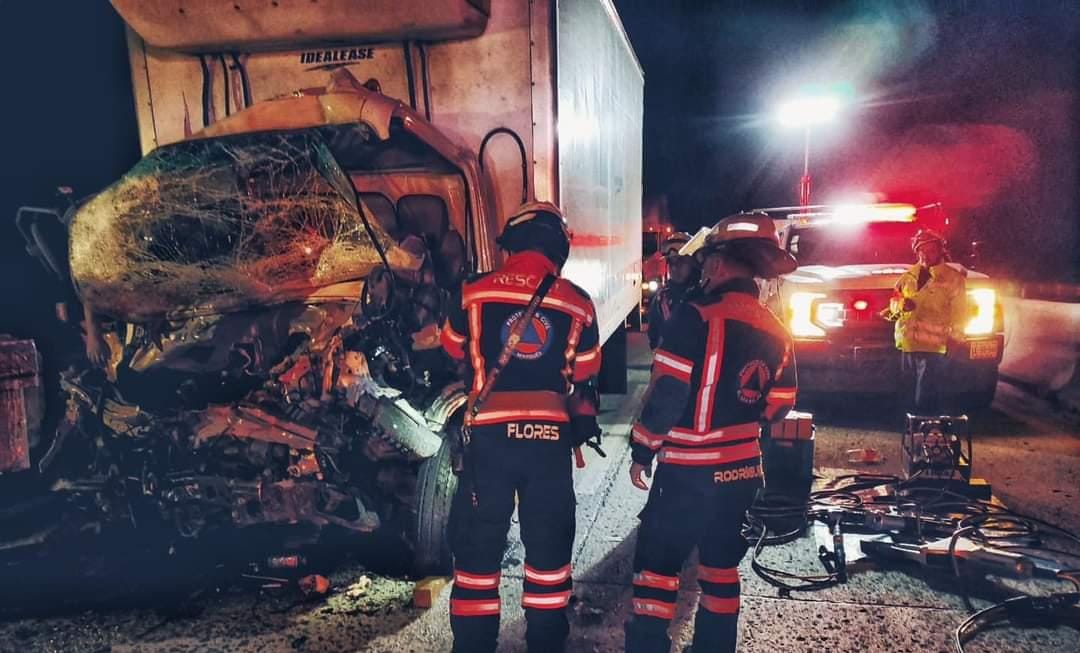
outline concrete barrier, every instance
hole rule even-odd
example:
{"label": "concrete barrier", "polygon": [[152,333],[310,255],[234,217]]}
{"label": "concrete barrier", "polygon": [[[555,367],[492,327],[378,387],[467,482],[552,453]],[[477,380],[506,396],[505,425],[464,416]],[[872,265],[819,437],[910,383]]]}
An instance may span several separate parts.
{"label": "concrete barrier", "polygon": [[1006,296],[1002,298],[1004,315],[1005,344],[1000,371],[1002,379],[1060,404],[1067,410],[1080,414],[1080,304]]}

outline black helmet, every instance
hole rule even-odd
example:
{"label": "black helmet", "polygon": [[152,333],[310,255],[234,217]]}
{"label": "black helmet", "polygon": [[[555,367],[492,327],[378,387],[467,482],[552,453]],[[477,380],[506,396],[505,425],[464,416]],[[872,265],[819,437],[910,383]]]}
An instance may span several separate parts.
{"label": "black helmet", "polygon": [[502,233],[497,240],[498,244],[511,253],[531,250],[540,252],[559,268],[565,264],[569,256],[571,235],[560,209],[552,203],[534,201],[522,205],[508,218]]}
{"label": "black helmet", "polygon": [[660,250],[661,254],[665,257],[679,255],[680,250],[690,241],[691,237],[687,232],[675,232],[667,237],[661,245]]}

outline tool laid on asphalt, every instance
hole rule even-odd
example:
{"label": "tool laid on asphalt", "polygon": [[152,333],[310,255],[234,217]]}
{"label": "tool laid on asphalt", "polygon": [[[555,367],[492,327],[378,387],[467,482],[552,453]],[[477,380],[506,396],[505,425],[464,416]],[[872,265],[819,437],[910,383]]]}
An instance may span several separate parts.
{"label": "tool laid on asphalt", "polygon": [[[958,627],[954,634],[954,646],[957,653],[965,653],[964,644],[972,639],[979,631],[1005,621],[1024,627],[1053,627],[1070,617],[1075,618],[1070,612],[1074,612],[1080,600],[1080,591],[1076,592],[1058,593],[1045,597],[1023,596],[1014,597],[973,614]],[[1073,581],[1080,590],[1080,582]]]}
{"label": "tool laid on asphalt", "polygon": [[[991,576],[1021,580],[1042,579],[1069,580],[1080,590],[1080,581],[1073,575],[1080,566],[1080,536],[1062,528],[1012,510],[992,498],[989,484],[972,475],[973,445],[967,416],[908,416],[900,445],[905,477],[879,474],[852,474],[832,479],[831,483],[812,492],[808,490],[812,459],[812,424],[806,441],[789,435],[800,432],[789,425],[774,426],[762,442],[766,486],[748,512],[744,534],[754,544],[751,565],[757,575],[786,595],[794,591],[816,591],[847,582],[850,564],[864,558],[880,562],[912,562],[933,573],[951,573],[969,606],[965,579]],[[972,615],[955,632],[955,647],[958,652],[981,628],[1005,620],[1015,625],[1054,625],[1066,614],[1080,621],[1080,594],[1075,592],[1038,596],[1019,596]],[[767,566],[760,560],[763,547],[796,541],[816,522],[819,559],[825,571],[820,574],[793,573]]]}
{"label": "tool laid on asphalt", "polygon": [[[964,562],[964,568],[979,573],[991,573],[998,576],[1019,579],[1032,578],[1036,564],[1026,555],[1005,550],[977,545],[969,540],[962,540],[965,546],[956,548],[952,555]],[[860,543],[861,549],[875,559],[904,560],[915,562],[924,567],[936,566],[946,570],[951,561],[948,548],[951,539],[947,538],[926,544],[897,543],[878,540],[865,540]]]}

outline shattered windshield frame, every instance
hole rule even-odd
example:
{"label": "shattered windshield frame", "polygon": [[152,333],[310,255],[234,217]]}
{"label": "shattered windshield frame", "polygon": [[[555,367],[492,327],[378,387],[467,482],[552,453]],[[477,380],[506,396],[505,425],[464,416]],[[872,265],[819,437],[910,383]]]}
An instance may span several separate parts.
{"label": "shattered windshield frame", "polygon": [[345,130],[351,142],[375,144],[378,137],[368,125],[357,124],[278,132],[262,132],[180,142],[154,150],[121,179],[85,205],[72,224],[70,247],[73,275],[83,297],[96,311],[127,318],[208,310],[222,311],[301,298],[319,287],[362,278],[383,259],[372,242],[375,238],[395,268],[415,265],[358,200],[347,175],[326,140],[339,139]]}

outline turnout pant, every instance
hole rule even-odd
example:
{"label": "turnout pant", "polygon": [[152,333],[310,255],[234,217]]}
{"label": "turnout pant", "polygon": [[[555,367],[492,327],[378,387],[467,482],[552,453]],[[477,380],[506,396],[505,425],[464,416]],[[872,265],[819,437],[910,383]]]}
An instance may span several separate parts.
{"label": "turnout pant", "polygon": [[[517,439],[524,434],[535,433],[539,424],[528,422],[475,427],[450,517],[451,545],[454,558],[454,577],[450,607],[455,653],[490,653],[496,650],[500,613],[499,589],[502,560],[507,542],[507,535],[517,496],[521,535],[525,550],[523,606],[526,614],[528,651],[538,652],[563,652],[569,628],[566,610],[571,594],[571,554],[575,528],[575,507],[570,448],[565,440]],[[540,430],[548,438],[551,430]]]}
{"label": "turnout pant", "polygon": [[701,595],[696,614],[693,648],[695,653],[722,653],[736,651],[740,597],[740,583],[737,567],[749,547],[741,534],[744,516],[761,484],[760,464],[753,460],[718,466],[693,466],[659,465],[647,504],[642,514],[634,560],[633,615],[626,627],[626,652],[631,653],[667,653],[672,645],[667,631],[675,612],[680,569],[696,545],[699,558],[698,580]]}
{"label": "turnout pant", "polygon": [[917,415],[932,416],[940,415],[945,408],[944,395],[946,384],[944,376],[947,371],[947,357],[943,354],[927,352],[903,352],[902,357],[902,365],[907,376],[909,389],[908,402],[908,410]]}

